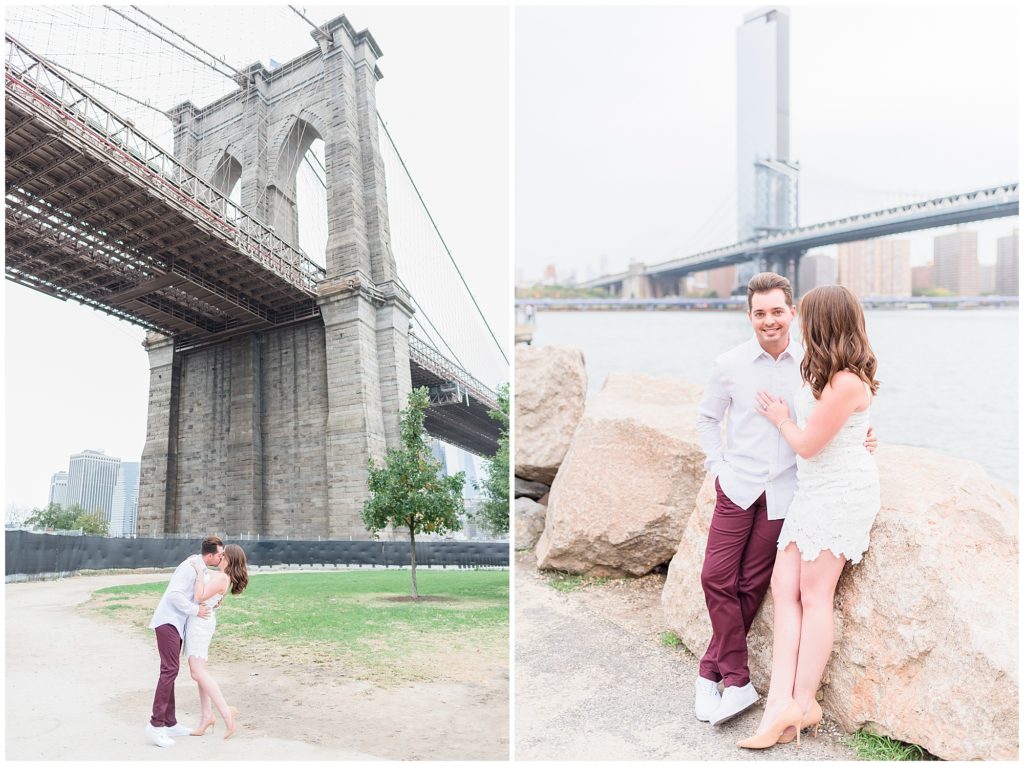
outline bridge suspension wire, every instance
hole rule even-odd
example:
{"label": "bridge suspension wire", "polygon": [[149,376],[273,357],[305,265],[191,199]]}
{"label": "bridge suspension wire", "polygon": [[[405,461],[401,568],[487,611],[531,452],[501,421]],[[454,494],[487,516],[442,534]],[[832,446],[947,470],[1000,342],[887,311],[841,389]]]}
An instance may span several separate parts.
{"label": "bridge suspension wire", "polygon": [[48,62],[53,66],[97,86],[105,89],[165,117],[170,118],[168,113],[119,90],[81,73],[67,66],[53,61]]}
{"label": "bridge suspension wire", "polygon": [[162,28],[183,40],[197,49],[201,51],[215,61],[231,70],[236,76],[243,77],[243,73],[233,67],[226,62],[223,57],[217,57],[191,40],[163,23],[137,6],[133,5],[130,7],[154,22]]}
{"label": "bridge suspension wire", "polygon": [[434,219],[393,139],[382,116],[378,113],[378,120],[383,129],[408,180],[416,194],[448,257],[455,269],[480,318],[494,342],[495,346],[508,365],[509,360],[501,344],[498,340],[486,318],[479,306],[473,293],[445,241]]}
{"label": "bridge suspension wire", "polygon": [[[216,67],[201,59],[165,37],[157,32],[150,29],[149,28],[113,7],[105,4],[103,7],[121,17],[130,23],[142,29],[152,35],[160,39],[167,44],[183,53],[196,61],[217,71]],[[189,41],[195,48],[200,48],[190,41]],[[177,35],[180,37],[187,40],[183,35]],[[236,70],[232,70],[237,74],[241,74]],[[147,14],[143,14],[150,18]]]}

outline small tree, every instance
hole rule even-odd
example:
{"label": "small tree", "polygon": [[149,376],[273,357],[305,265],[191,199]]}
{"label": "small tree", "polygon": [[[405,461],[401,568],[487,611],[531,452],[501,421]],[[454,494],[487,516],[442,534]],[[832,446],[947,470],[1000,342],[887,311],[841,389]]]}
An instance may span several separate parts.
{"label": "small tree", "polygon": [[477,484],[477,488],[482,492],[484,503],[479,513],[479,517],[484,526],[493,534],[508,534],[510,527],[509,494],[509,386],[506,382],[498,391],[498,408],[489,412],[490,417],[500,422],[501,426],[497,452],[488,463],[483,481]]}
{"label": "small tree", "polygon": [[86,510],[79,505],[75,504],[65,508],[60,504],[51,503],[42,509],[33,509],[32,513],[26,520],[27,525],[53,530],[75,530],[82,529],[85,534],[105,536],[109,533],[108,523],[99,512],[91,512]]}
{"label": "small tree", "polygon": [[462,528],[459,516],[463,509],[462,489],[464,482],[464,472],[444,477],[440,462],[433,458],[424,435],[424,421],[429,402],[427,388],[417,388],[410,393],[407,407],[400,414],[401,449],[388,450],[382,467],[376,467],[374,459],[369,461],[368,487],[371,496],[364,505],[361,515],[364,524],[374,537],[387,526],[408,529],[411,546],[412,597],[418,598],[416,575],[416,534],[429,533],[442,534]]}

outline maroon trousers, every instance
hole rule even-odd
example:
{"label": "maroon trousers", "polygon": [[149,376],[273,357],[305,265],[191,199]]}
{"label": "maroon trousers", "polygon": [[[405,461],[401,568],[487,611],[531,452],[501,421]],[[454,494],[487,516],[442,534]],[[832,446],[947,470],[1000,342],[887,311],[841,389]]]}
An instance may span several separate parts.
{"label": "maroon trousers", "polygon": [[700,663],[699,676],[714,681],[724,681],[724,686],[743,686],[749,683],[749,674],[746,635],[768,589],[777,551],[776,547],[783,520],[768,520],[765,494],[761,495],[748,509],[743,509],[733,503],[724,493],[716,479],[717,500],[709,531],[701,580],[713,632],[709,646]]}
{"label": "maroon trousers", "polygon": [[170,727],[176,725],[174,687],[179,670],[179,663],[182,641],[177,629],[172,624],[162,624],[155,629],[160,661],[160,673],[154,697],[151,722],[154,727]]}

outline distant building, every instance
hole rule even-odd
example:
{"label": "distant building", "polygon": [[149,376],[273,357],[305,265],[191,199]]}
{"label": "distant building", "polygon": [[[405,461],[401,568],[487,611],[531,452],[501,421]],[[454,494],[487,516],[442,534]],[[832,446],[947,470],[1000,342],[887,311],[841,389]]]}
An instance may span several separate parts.
{"label": "distant building", "polygon": [[983,295],[988,294],[995,294],[996,265],[992,264],[979,264],[978,270],[979,278],[979,293]]}
{"label": "distant building", "polygon": [[859,297],[879,296],[894,297],[910,297],[911,291],[910,240],[886,238],[879,238],[855,242],[839,244],[837,251],[837,281],[851,290]]}
{"label": "distant building", "polygon": [[933,277],[935,286],[947,289],[954,295],[963,296],[977,296],[979,292],[979,273],[977,253],[977,232],[964,230],[934,237]]}
{"label": "distant building", "polygon": [[108,456],[102,451],[86,450],[70,457],[68,475],[67,500],[68,506],[77,504],[89,512],[98,512],[105,521],[109,522],[111,517],[113,494],[117,480],[120,463],[120,458]]}
{"label": "distant building", "polygon": [[997,242],[997,257],[995,267],[995,290],[998,295],[1014,296],[1019,294],[1019,246],[1018,229],[1014,229],[1011,235],[999,238]]}
{"label": "distant building", "polygon": [[122,462],[119,468],[117,481],[113,492],[111,516],[109,528],[109,535],[116,537],[131,536],[135,534],[138,506],[140,467],[140,462]]}
{"label": "distant building", "polygon": [[545,267],[542,280],[542,284],[548,286],[558,285],[557,271],[554,265],[549,264],[549,265]]}
{"label": "distant building", "polygon": [[68,472],[64,471],[57,471],[51,478],[48,500],[48,504],[55,504],[63,506],[67,505]]}
{"label": "distant building", "polygon": [[800,263],[798,275],[798,288],[800,295],[804,294],[815,287],[836,284],[837,278],[837,263],[835,258],[830,255],[822,253],[808,254],[800,259]]}
{"label": "distant building", "polygon": [[933,265],[929,264],[922,266],[912,267],[911,272],[911,283],[913,291],[926,290],[934,286],[933,275]]}
{"label": "distant building", "polygon": [[798,198],[798,166],[791,161],[789,141],[790,88],[789,65],[789,13],[785,8],[769,7],[747,13],[737,31],[737,239],[741,241],[766,233],[794,228],[797,224]]}
{"label": "distant building", "polygon": [[697,272],[691,275],[686,286],[686,292],[693,295],[704,295],[712,291],[720,298],[729,297],[737,284],[737,268],[734,264],[705,271]]}

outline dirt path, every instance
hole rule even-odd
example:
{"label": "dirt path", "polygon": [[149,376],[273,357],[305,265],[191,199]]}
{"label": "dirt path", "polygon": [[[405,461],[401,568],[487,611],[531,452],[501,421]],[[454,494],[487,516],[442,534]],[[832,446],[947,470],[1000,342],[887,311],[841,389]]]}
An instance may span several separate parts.
{"label": "dirt path", "polygon": [[[346,760],[507,759],[508,746],[508,665],[497,663],[457,681],[416,683],[389,689],[307,668],[266,668],[238,662],[210,664],[229,702],[239,708],[239,734],[224,743],[219,720],[215,736],[176,738],[174,748],[156,748],[144,736],[159,664],[155,643],[136,632],[85,616],[76,609],[96,588],[166,580],[170,573],[76,577],[63,580],[6,585],[6,760]],[[198,721],[198,698],[185,666],[175,686],[179,721],[191,726]]]}
{"label": "dirt path", "polygon": [[717,728],[697,720],[693,713],[693,685],[698,660],[681,649],[662,646],[658,637],[666,630],[661,620],[660,593],[664,577],[655,575],[630,581],[615,581],[563,593],[550,586],[536,569],[533,554],[519,554],[515,570],[515,760],[823,760],[852,760],[856,755],[833,731],[822,730],[817,739],[805,738],[799,751],[794,743],[762,751],[742,751],[734,743],[751,732],[760,718],[761,706]]}

